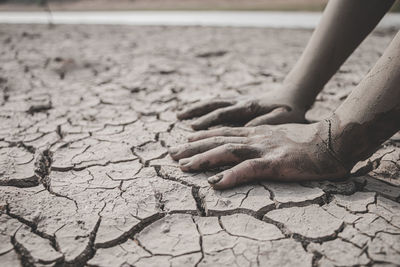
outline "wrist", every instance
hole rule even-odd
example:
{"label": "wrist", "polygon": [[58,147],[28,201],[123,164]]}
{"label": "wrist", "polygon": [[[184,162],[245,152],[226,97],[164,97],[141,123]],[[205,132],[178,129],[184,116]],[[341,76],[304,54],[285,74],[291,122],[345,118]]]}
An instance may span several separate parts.
{"label": "wrist", "polygon": [[334,119],[337,119],[332,116],[327,119],[317,122],[317,135],[319,138],[319,142],[316,142],[316,146],[322,151],[327,154],[335,161],[341,165],[346,172],[349,172],[354,164],[347,158],[343,156],[341,147],[340,146],[340,142],[338,142],[338,138],[335,134],[333,128],[336,124]]}
{"label": "wrist", "polygon": [[350,171],[354,166],[358,162],[366,159],[376,151],[377,147],[371,143],[365,130],[360,124],[350,122],[333,113],[329,118],[319,122],[319,134],[329,153],[330,153],[343,165],[346,170]]}
{"label": "wrist", "polygon": [[294,83],[289,81],[290,80],[285,80],[282,84],[281,89],[281,93],[286,97],[296,106],[306,111],[310,109],[314,103],[316,98],[316,95],[309,90],[310,88],[306,86],[299,84]]}

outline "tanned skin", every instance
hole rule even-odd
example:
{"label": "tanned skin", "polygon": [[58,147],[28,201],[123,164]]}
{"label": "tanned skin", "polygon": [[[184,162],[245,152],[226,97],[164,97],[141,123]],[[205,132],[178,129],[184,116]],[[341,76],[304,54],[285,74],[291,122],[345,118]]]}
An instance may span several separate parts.
{"label": "tanned skin", "polygon": [[[280,90],[268,93],[260,100],[246,100],[242,101],[218,100],[204,104],[200,103],[179,114],[178,118],[183,119],[201,115],[192,125],[194,129],[205,129],[213,125],[229,122],[237,122],[237,117],[249,127],[229,128],[225,127],[197,132],[189,137],[189,143],[169,149],[172,158],[178,160],[182,171],[199,171],[224,166],[234,166],[208,179],[210,185],[217,189],[223,189],[256,180],[300,181],[342,178],[347,176],[354,164],[372,155],[384,141],[400,130],[400,33],[398,33],[374,67],[340,107],[326,120],[312,124],[297,124],[305,121],[304,115],[326,83],[347,58],[375,26],[394,2],[390,0],[331,0],[326,9],[320,23],[297,64],[286,78]],[[283,124],[281,125],[262,125],[264,124]]]}

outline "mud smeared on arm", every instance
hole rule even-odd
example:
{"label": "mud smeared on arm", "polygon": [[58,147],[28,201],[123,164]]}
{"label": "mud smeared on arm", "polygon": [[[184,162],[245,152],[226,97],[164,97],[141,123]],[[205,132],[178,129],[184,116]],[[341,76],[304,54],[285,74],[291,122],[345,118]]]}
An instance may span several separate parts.
{"label": "mud smeared on arm", "polygon": [[341,161],[347,169],[351,169],[357,161],[365,160],[371,156],[380,146],[384,142],[396,133],[400,128],[400,107],[396,107],[384,113],[377,114],[372,120],[362,123],[351,123],[343,125],[335,113],[329,120],[333,126],[331,131],[326,138],[329,139],[329,135],[332,135],[331,144],[329,148]]}
{"label": "mud smeared on arm", "polygon": [[330,142],[330,150],[345,164],[347,168],[351,168],[358,161],[367,159],[378,149],[381,144],[393,135],[400,129],[400,31],[395,37],[390,45],[371,71],[367,75],[346,100],[328,120],[328,131],[325,138]]}

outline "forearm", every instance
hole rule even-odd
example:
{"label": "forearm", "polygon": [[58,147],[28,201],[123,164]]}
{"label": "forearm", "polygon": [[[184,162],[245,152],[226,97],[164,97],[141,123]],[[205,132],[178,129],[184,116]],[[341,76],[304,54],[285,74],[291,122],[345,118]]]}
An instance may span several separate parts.
{"label": "forearm", "polygon": [[399,32],[374,67],[354,90],[343,104],[337,109],[332,117],[325,122],[327,130],[325,138],[327,145],[348,167],[360,160],[366,159],[386,140],[396,133],[400,128],[400,32]]}
{"label": "forearm", "polygon": [[330,0],[325,10],[320,22],[298,62],[287,76],[284,82],[284,86],[292,96],[303,103],[306,107],[310,107],[323,87],[348,57],[364,39],[375,27],[394,2],[394,0]]}

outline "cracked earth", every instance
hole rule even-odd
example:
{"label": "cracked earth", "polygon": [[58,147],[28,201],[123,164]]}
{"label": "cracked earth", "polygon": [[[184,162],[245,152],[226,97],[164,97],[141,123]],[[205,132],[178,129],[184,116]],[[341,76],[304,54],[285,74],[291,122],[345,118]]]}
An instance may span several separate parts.
{"label": "cracked earth", "polygon": [[[351,178],[337,182],[278,183],[266,182],[247,185],[224,191],[210,189],[206,179],[214,173],[183,173],[167,153],[167,147],[184,142],[191,130],[188,121],[177,122],[176,111],[201,99],[223,96],[238,96],[270,90],[278,86],[298,58],[312,32],[303,30],[181,27],[49,26],[0,25],[0,266],[320,266],[400,266],[400,134],[393,136],[368,160],[357,165]],[[368,38],[328,84],[307,116],[310,121],[322,120],[341,103],[379,57],[396,32],[380,30]]]}

